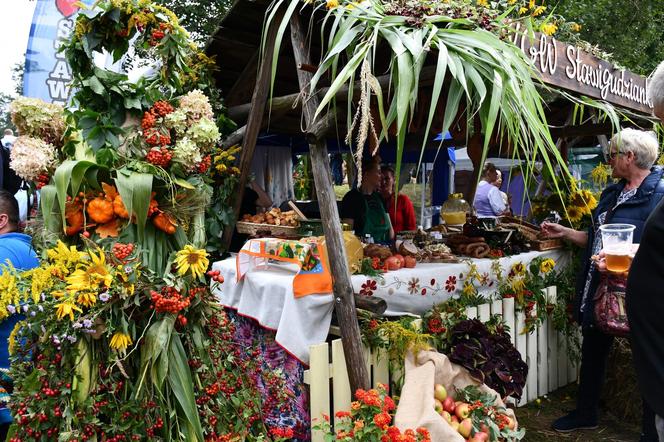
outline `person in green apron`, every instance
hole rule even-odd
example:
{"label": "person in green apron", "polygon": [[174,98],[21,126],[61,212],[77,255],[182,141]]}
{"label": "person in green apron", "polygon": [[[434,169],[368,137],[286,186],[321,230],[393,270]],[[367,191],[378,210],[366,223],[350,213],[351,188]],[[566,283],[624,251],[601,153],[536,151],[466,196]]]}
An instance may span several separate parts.
{"label": "person in green apron", "polygon": [[379,157],[373,157],[362,162],[362,182],[360,186],[349,191],[342,200],[341,217],[343,222],[352,226],[356,235],[363,239],[368,235],[377,243],[389,243],[394,237],[394,231],[388,214],[378,191],[381,183],[382,177]]}

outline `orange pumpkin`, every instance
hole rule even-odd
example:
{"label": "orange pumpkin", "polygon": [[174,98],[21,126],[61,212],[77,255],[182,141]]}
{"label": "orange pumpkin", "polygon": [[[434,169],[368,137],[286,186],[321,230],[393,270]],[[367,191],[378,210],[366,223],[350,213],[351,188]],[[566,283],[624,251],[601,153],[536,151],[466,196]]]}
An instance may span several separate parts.
{"label": "orange pumpkin", "polygon": [[67,202],[65,209],[65,221],[66,219],[65,232],[67,236],[72,236],[78,233],[83,230],[85,221],[83,212],[81,204],[77,202]]}
{"label": "orange pumpkin", "polygon": [[95,222],[99,224],[104,224],[110,222],[114,217],[114,212],[113,203],[102,197],[96,197],[88,203],[87,208],[87,212],[90,218]]}
{"label": "orange pumpkin", "polygon": [[176,230],[176,224],[172,217],[164,212],[159,212],[152,220],[153,224],[160,230],[164,231],[168,234],[174,234]]}
{"label": "orange pumpkin", "polygon": [[126,208],[120,195],[118,194],[113,201],[113,208],[114,214],[121,218],[125,219],[129,219],[129,214]]}

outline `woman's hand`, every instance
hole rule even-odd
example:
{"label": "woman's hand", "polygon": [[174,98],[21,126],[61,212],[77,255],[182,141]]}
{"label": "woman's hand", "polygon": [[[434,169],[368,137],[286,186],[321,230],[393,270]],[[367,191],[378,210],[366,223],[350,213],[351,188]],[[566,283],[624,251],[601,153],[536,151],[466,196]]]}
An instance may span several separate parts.
{"label": "woman's hand", "polygon": [[[606,262],[606,252],[602,249],[597,255],[593,255],[591,258],[595,263],[595,267],[599,272],[604,273],[610,272],[607,267]],[[632,260],[639,248],[639,244],[632,244],[629,256]]]}
{"label": "woman's hand", "polygon": [[569,241],[581,247],[587,246],[588,238],[587,232],[583,231],[579,231],[563,226],[559,224],[545,221],[541,225],[542,232],[545,238],[550,239],[554,239],[561,238]]}
{"label": "woman's hand", "polygon": [[542,232],[545,238],[549,239],[566,238],[566,231],[569,230],[568,228],[556,223],[544,221],[541,225]]}

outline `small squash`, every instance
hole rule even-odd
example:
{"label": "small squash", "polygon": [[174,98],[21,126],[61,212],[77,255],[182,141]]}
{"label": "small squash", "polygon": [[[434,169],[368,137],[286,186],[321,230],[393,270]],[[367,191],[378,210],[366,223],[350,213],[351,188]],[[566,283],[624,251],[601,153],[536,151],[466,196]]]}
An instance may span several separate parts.
{"label": "small squash", "polygon": [[115,216],[114,212],[113,203],[102,197],[97,197],[90,201],[87,206],[87,212],[91,220],[99,224],[104,224],[110,222]]}
{"label": "small squash", "polygon": [[164,212],[160,212],[155,216],[152,219],[153,224],[160,230],[164,231],[168,234],[174,234],[176,230],[176,224],[172,217]]}
{"label": "small squash", "polygon": [[113,210],[115,215],[123,219],[129,219],[129,214],[126,208],[120,195],[118,194],[113,201]]}
{"label": "small squash", "polygon": [[65,221],[66,219],[65,234],[71,236],[75,235],[84,229],[84,221],[85,221],[83,212],[82,207],[80,203],[68,202],[65,208]]}

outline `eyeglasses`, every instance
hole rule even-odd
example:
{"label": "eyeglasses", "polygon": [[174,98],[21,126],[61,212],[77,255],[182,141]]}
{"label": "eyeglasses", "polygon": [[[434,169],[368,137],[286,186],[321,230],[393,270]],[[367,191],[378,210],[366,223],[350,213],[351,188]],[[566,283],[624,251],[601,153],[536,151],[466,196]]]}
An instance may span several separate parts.
{"label": "eyeglasses", "polygon": [[612,151],[608,152],[603,152],[603,155],[606,162],[608,162],[614,160],[617,156],[626,154],[625,152],[615,151]]}

